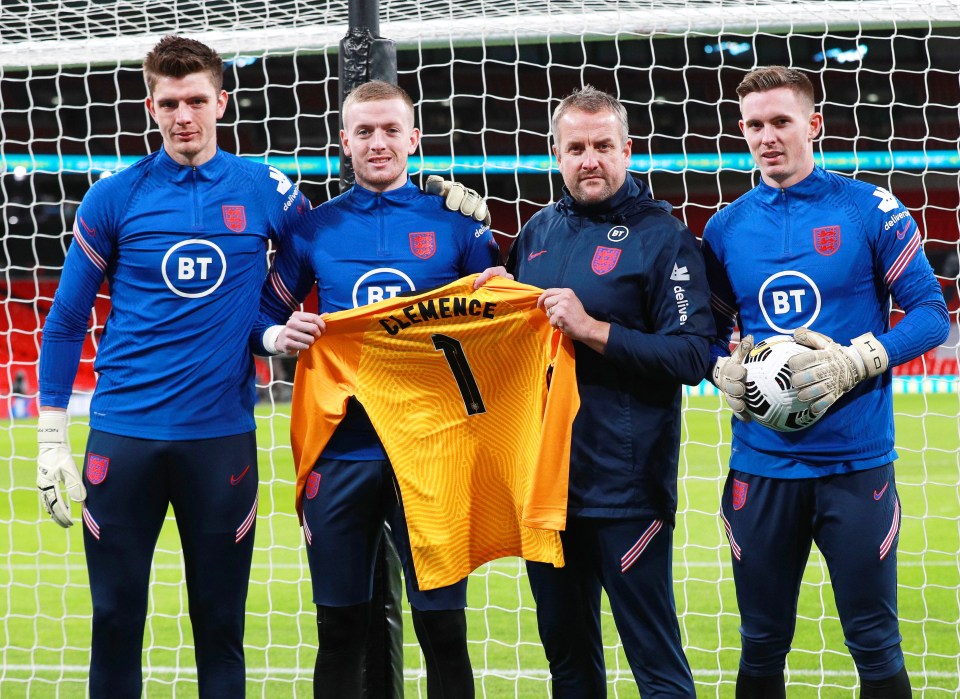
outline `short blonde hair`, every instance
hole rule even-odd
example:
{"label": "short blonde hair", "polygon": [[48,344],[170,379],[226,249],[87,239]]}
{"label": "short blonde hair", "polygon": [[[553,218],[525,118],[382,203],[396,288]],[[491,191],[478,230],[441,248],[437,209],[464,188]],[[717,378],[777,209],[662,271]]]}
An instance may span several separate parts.
{"label": "short blonde hair", "polygon": [[356,103],[361,103],[384,100],[399,99],[405,104],[413,122],[414,108],[412,99],[404,89],[398,86],[384,81],[375,80],[360,85],[350,92],[344,100],[342,107],[342,114],[345,122],[345,116],[350,106]]}

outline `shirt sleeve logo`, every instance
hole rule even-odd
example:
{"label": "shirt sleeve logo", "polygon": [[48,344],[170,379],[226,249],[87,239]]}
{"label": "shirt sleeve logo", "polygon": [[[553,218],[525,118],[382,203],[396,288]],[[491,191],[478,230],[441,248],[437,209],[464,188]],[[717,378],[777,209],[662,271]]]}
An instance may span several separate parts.
{"label": "shirt sleeve logo", "polygon": [[244,231],[246,228],[245,206],[241,205],[224,205],[222,208],[223,220],[226,227],[231,231],[239,233]]}
{"label": "shirt sleeve logo", "polygon": [[881,200],[877,206],[883,213],[889,213],[890,211],[899,207],[899,203],[892,193],[887,190],[880,187],[877,187],[873,193],[873,196],[877,197]]}
{"label": "shirt sleeve logo", "polygon": [[90,226],[86,223],[82,217],[78,216],[77,220],[83,228],[85,232],[89,234],[92,238],[96,236],[96,229]]}
{"label": "shirt sleeve logo", "polygon": [[269,166],[269,177],[277,182],[276,190],[280,195],[284,195],[294,186],[287,176],[274,166]]}
{"label": "shirt sleeve logo", "polygon": [[839,224],[829,226],[819,227],[812,229],[815,251],[822,255],[827,256],[833,255],[839,249],[841,242],[841,232]]}
{"label": "shirt sleeve logo", "polygon": [[676,262],[669,278],[673,281],[690,281],[690,275],[686,266],[679,266]]}
{"label": "shirt sleeve logo", "polygon": [[414,232],[409,234],[410,251],[417,257],[425,260],[430,258],[436,253],[436,237],[435,232]]}
{"label": "shirt sleeve logo", "polygon": [[612,248],[598,245],[591,263],[591,268],[596,274],[601,275],[607,274],[615,268],[617,264],[622,251],[618,248]]}

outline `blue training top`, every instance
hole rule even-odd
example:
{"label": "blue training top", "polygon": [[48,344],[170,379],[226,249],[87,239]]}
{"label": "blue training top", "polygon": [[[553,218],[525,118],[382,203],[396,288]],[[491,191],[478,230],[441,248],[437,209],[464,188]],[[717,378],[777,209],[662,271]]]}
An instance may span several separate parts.
{"label": "blue training top", "polygon": [[[891,366],[903,363],[942,343],[948,335],[948,317],[941,289],[922,250],[920,233],[911,215],[891,193],[877,186],[817,169],[802,181],[784,190],[762,182],[711,218],[705,230],[703,244],[718,334],[711,357],[726,356],[734,324],[739,316],[741,336],[752,334],[757,342],[776,334],[791,334],[797,327],[808,327],[846,346],[855,337],[871,331],[887,350]],[[880,466],[895,459],[891,372],[863,382],[829,408],[829,412],[811,427],[795,432],[777,432],[754,422],[734,421],[730,467],[750,474],[780,478],[819,477]],[[907,314],[892,330],[890,324],[891,296]]]}
{"label": "blue training top", "polygon": [[44,327],[39,369],[41,406],[67,407],[93,302],[105,277],[109,285],[111,309],[100,340],[94,369],[100,373],[91,406],[91,428],[114,434],[156,440],[186,440],[226,436],[254,430],[254,366],[247,340],[257,314],[259,293],[266,273],[267,240],[285,243],[286,230],[309,209],[309,204],[287,177],[274,168],[241,159],[222,150],[200,167],[178,165],[162,148],[119,173],[96,183],[86,194],[77,213],[73,239],[52,308]]}
{"label": "blue training top", "polygon": [[[262,335],[271,325],[283,324],[317,282],[319,313],[328,313],[357,307],[410,292],[429,290],[499,263],[499,249],[488,226],[445,208],[441,197],[424,193],[408,179],[402,187],[379,194],[357,185],[313,210],[298,223],[292,244],[280,248],[262,292],[261,311],[251,341],[254,351],[263,354]],[[357,401],[351,398],[346,415],[323,452],[322,458],[364,461],[387,459],[386,454],[366,413]]]}

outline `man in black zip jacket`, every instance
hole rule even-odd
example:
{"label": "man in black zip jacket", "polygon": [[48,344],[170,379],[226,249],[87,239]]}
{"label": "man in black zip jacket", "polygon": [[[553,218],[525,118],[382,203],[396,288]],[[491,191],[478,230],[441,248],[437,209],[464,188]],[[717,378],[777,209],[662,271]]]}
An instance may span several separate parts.
{"label": "man in black zip jacket", "polygon": [[[527,569],[537,608],[539,632],[549,661],[555,699],[606,697],[606,677],[600,627],[600,592],[605,589],[628,660],[643,697],[696,697],[693,678],[682,648],[672,583],[672,545],[676,508],[682,384],[697,385],[707,372],[710,339],[715,332],[703,262],[696,237],[670,213],[670,204],[652,199],[647,184],[628,175],[631,151],[626,112],[619,100],[588,85],[564,99],[553,114],[554,150],[565,185],[562,200],[540,211],[524,226],[511,251],[507,269],[520,281],[545,288],[539,302],[553,324],[574,340],[581,408],[575,422],[572,442],[567,530],[562,533],[566,567],[527,562]],[[508,271],[501,267],[487,270],[477,282]]]}

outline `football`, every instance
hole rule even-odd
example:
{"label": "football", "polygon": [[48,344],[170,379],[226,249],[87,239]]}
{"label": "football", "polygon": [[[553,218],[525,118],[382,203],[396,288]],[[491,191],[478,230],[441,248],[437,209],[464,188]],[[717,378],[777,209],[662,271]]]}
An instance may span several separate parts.
{"label": "football", "polygon": [[801,430],[815,423],[823,413],[813,417],[806,405],[798,400],[796,391],[791,384],[791,371],[787,363],[791,356],[812,350],[794,342],[790,336],[779,335],[768,338],[757,344],[744,360],[746,371],[746,387],[745,402],[752,419],[765,426],[778,431],[789,432]]}

